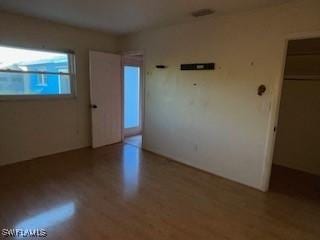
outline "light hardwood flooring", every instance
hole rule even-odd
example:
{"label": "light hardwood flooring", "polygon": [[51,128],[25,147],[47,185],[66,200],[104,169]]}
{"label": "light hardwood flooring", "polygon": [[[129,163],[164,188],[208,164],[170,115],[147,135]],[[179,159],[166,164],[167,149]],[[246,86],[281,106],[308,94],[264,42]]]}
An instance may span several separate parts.
{"label": "light hardwood flooring", "polygon": [[197,170],[166,159],[128,144],[117,144],[95,150],[87,148],[46,157],[7,166],[0,167],[0,229],[5,228],[45,228],[49,234],[46,239],[65,240],[97,239],[128,240],[162,240],[166,239],[185,240],[221,240],[226,239],[243,240],[286,239],[291,240],[320,239],[320,196],[305,197],[281,191],[281,187],[277,189],[275,176],[272,184],[275,191],[264,193],[236,183]]}

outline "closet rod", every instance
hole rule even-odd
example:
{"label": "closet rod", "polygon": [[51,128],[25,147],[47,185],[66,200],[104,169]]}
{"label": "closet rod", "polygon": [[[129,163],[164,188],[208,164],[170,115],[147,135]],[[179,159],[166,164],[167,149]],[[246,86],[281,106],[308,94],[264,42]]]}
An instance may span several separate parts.
{"label": "closet rod", "polygon": [[320,78],[318,79],[307,79],[303,78],[305,79],[300,79],[288,78],[284,78],[285,81],[305,81],[306,82],[307,81],[320,82]]}
{"label": "closet rod", "polygon": [[287,56],[306,56],[310,55],[312,56],[316,56],[320,55],[320,52],[304,52],[304,53],[302,52],[300,53],[288,53]]}

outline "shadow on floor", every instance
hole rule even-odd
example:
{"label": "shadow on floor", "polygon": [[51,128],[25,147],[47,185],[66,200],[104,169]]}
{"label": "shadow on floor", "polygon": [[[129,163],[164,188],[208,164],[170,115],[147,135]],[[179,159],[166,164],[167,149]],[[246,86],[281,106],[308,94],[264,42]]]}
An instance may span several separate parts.
{"label": "shadow on floor", "polygon": [[314,175],[304,172],[292,169],[277,165],[272,165],[272,172],[269,191],[271,192],[284,194],[296,198],[310,200],[315,200],[320,201],[320,176]]}

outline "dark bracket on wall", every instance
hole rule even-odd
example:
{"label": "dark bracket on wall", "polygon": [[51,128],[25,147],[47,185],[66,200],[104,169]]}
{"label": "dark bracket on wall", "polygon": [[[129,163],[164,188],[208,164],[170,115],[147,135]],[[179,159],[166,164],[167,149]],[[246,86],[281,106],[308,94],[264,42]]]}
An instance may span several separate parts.
{"label": "dark bracket on wall", "polygon": [[262,84],[262,86],[261,84],[258,88],[258,95],[261,96],[266,92],[266,86]]}
{"label": "dark bracket on wall", "polygon": [[183,70],[214,70],[215,68],[215,64],[213,63],[197,63],[193,64],[181,64],[180,69]]}
{"label": "dark bracket on wall", "polygon": [[164,69],[168,67],[164,65],[156,65],[156,68],[160,69]]}

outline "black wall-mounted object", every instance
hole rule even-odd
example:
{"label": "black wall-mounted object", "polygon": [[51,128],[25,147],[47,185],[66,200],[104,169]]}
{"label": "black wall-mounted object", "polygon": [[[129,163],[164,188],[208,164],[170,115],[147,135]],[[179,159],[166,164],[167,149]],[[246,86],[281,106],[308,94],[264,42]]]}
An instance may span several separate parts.
{"label": "black wall-mounted object", "polygon": [[181,64],[180,69],[183,70],[214,70],[215,68],[215,64],[213,63],[198,63],[194,64]]}
{"label": "black wall-mounted object", "polygon": [[262,84],[262,86],[261,84],[258,88],[258,95],[261,96],[266,92],[266,86]]}
{"label": "black wall-mounted object", "polygon": [[156,65],[156,68],[160,69],[164,69],[168,67],[164,65]]}

